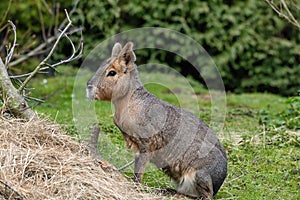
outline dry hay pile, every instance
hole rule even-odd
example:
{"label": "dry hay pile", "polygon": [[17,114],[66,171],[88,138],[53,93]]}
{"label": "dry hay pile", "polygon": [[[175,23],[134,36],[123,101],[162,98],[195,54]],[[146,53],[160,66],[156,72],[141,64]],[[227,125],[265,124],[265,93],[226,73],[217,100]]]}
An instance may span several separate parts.
{"label": "dry hay pile", "polygon": [[100,163],[91,158],[85,146],[76,142],[62,132],[59,127],[44,120],[25,122],[18,120],[4,120],[0,118],[0,199],[101,199],[155,199],[162,198],[149,193],[145,193],[128,181],[117,172],[115,171],[106,172],[100,167]]}

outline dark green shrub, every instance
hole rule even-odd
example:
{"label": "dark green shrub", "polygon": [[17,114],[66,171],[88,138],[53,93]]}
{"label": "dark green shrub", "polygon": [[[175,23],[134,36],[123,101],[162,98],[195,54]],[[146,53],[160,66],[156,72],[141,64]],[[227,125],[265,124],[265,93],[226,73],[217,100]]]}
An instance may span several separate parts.
{"label": "dark green shrub", "polygon": [[[3,1],[0,5],[0,15],[2,18],[0,21],[0,40],[2,41],[2,45],[0,45],[0,55],[2,59],[6,57],[7,53],[6,46],[10,46],[13,40],[13,33],[8,25],[6,29],[5,28],[9,19],[16,25],[17,40],[17,44],[15,48],[13,60],[23,56],[37,47],[42,43],[45,43],[46,39],[50,38],[59,32],[58,27],[60,24],[66,17],[64,10],[65,8],[70,12],[73,0],[66,0],[40,1],[42,0],[32,1],[15,0],[11,1]],[[48,54],[54,42],[52,44],[48,44],[46,51],[44,49],[39,51],[37,55],[28,60],[17,65],[9,68],[11,74],[22,74],[33,70],[41,60],[43,58]],[[65,59],[66,56],[70,55],[70,45],[67,46],[68,42],[65,38],[59,45],[54,55],[54,60],[60,60]],[[66,51],[65,49],[66,45],[68,48]]]}
{"label": "dark green shrub", "polygon": [[[78,12],[80,21],[86,27],[85,36],[88,49],[96,45],[95,41],[101,41],[119,32],[134,28],[147,27],[164,27],[184,33],[197,41],[205,48],[215,61],[221,74],[227,89],[235,92],[256,91],[262,92],[267,91],[287,95],[296,94],[300,84],[300,44],[300,35],[297,30],[282,19],[263,1],[252,0],[240,1],[223,1],[219,0],[209,1],[200,1],[196,0],[184,1],[177,0],[169,1],[153,1],[149,2],[136,0],[115,2],[115,1],[86,1],[80,1],[80,8]],[[190,74],[200,81],[199,74],[181,58],[166,52],[160,52],[154,50],[141,51],[139,57],[143,57],[142,62],[158,60],[169,65],[180,69],[184,75]],[[189,53],[189,48],[183,50]],[[296,17],[300,16],[297,12]]]}
{"label": "dark green shrub", "polygon": [[[252,0],[238,1],[228,0],[224,1],[218,0],[208,1],[190,0],[184,1],[176,0],[168,1],[154,0],[150,2],[137,0],[125,1],[96,1],[80,0],[76,11],[72,16],[74,26],[84,26],[85,56],[100,42],[120,32],[141,27],[165,27],[186,34],[194,39],[205,48],[215,61],[220,72],[227,90],[238,92],[244,92],[267,91],[284,95],[295,95],[300,84],[300,37],[298,30],[281,18],[263,1]],[[13,2],[6,19],[11,19],[17,25],[18,41],[17,53],[22,52],[25,46],[31,47],[39,43],[43,40],[39,13],[36,1],[24,1],[18,0]],[[181,70],[183,75],[191,75],[198,80],[202,80],[197,71],[185,59],[168,52],[149,49],[151,50],[138,50],[138,63],[155,62],[166,63],[170,66]],[[54,26],[55,20],[41,1],[37,1],[40,5],[46,33]],[[59,22],[64,18],[63,8],[71,10],[73,0],[63,1],[57,0],[51,2],[47,2],[50,9],[54,8],[56,2],[60,2],[60,9]],[[62,58],[68,53],[68,45],[59,45],[55,59]],[[4,1],[0,6],[0,13],[3,17],[9,1]],[[188,48],[181,50],[192,57],[194,51]],[[300,19],[300,12],[295,12],[293,5],[292,10],[296,18]],[[2,48],[1,57],[6,54]],[[2,39],[5,35],[2,31],[0,38]]]}
{"label": "dark green shrub", "polygon": [[[17,28],[17,38],[19,46],[22,45],[21,48],[26,44],[33,42],[39,43],[42,39],[42,27],[41,23],[43,23],[45,30],[46,36],[52,35],[54,30],[54,27],[60,23],[65,17],[64,9],[71,10],[73,0],[68,0],[64,1],[60,0],[50,1],[51,2],[46,1],[47,7],[41,0],[36,1],[32,1],[14,0],[11,4],[6,17],[2,22],[1,26],[4,26],[7,20],[11,20],[15,24]],[[3,18],[6,11],[9,5],[9,1],[3,1],[0,5],[0,14]],[[55,19],[57,14],[56,11],[59,11],[58,15],[58,19]],[[39,9],[40,7],[41,17],[39,14]]]}

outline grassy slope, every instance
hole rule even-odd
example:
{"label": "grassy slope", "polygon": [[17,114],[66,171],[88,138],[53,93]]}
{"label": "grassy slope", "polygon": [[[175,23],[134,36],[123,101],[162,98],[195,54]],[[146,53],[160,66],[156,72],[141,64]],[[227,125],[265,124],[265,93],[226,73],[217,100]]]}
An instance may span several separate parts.
{"label": "grassy slope", "polygon": [[[229,161],[228,166],[229,172],[226,181],[217,195],[214,199],[299,199],[300,165],[300,151],[299,146],[290,144],[289,139],[285,140],[280,137],[274,138],[274,133],[264,132],[263,127],[258,124],[258,113],[260,109],[267,109],[274,113],[285,109],[284,98],[275,95],[267,94],[227,94],[227,115],[224,130],[225,137],[221,140],[228,153],[228,157]],[[48,115],[59,123],[65,124],[70,133],[76,132],[72,119],[72,96],[74,77],[70,76],[58,76],[60,77],[49,78],[46,83],[39,79],[31,84],[37,89],[31,93],[37,97],[44,97],[50,94],[53,96],[45,101],[47,102],[34,108],[39,112]],[[113,119],[111,105],[109,102],[96,102],[95,106],[98,114],[102,133],[99,144],[99,148],[102,155],[108,160],[117,166],[121,166],[133,159],[133,154],[125,150],[121,134],[113,124]],[[174,104],[181,105],[192,112],[194,100],[190,103],[191,94],[183,92],[187,89],[180,82],[168,86],[164,86],[151,83],[147,84],[148,89],[160,98]],[[171,187],[172,184],[169,178],[165,176],[153,166],[149,165],[146,172],[143,182],[152,187]],[[209,123],[210,109],[210,101],[209,96],[205,90],[196,87],[197,84],[193,82],[192,85],[198,95],[197,98],[201,113],[197,114],[205,121]],[[165,79],[166,82],[173,77],[162,77],[158,74],[154,74],[157,80]],[[123,173],[132,177],[132,168],[128,168]],[[177,91],[176,95],[170,91]]]}

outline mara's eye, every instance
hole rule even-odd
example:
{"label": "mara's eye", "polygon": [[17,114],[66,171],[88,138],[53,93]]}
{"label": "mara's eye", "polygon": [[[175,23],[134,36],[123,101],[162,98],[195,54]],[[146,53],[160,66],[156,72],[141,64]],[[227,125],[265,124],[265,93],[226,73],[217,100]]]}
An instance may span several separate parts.
{"label": "mara's eye", "polygon": [[108,72],[110,73],[107,74],[107,76],[115,76],[117,74],[116,71],[112,70]]}

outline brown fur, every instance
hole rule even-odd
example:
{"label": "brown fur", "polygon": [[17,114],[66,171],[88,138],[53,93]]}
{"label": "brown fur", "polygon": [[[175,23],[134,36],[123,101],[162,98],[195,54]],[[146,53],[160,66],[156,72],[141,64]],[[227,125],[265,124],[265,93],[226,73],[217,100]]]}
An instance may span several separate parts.
{"label": "brown fur", "polygon": [[129,42],[122,48],[118,42],[113,48],[111,58],[102,66],[98,69],[96,73],[89,81],[87,85],[87,97],[92,99],[103,100],[111,100],[115,108],[114,122],[122,132],[128,148],[132,149],[136,153],[134,171],[135,177],[135,181],[141,182],[146,165],[148,161],[152,162],[159,168],[173,179],[177,185],[177,192],[194,197],[201,197],[204,199],[212,199],[212,196],[217,193],[223,182],[227,173],[227,160],[225,151],[221,144],[210,128],[194,115],[180,108],[162,101],[151,94],[144,88],[138,76],[138,72],[134,63],[135,57],[133,50],[133,44]]}

